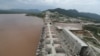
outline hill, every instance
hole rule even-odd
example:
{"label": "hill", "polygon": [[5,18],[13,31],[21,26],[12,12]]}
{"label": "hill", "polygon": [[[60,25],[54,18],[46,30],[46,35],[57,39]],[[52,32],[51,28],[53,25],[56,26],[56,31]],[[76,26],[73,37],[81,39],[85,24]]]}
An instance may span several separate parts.
{"label": "hill", "polygon": [[52,12],[57,12],[64,15],[71,17],[73,17],[77,18],[78,17],[82,17],[88,20],[88,19],[93,20],[96,22],[100,22],[100,15],[92,13],[80,12],[76,11],[78,10],[73,9],[67,10],[59,8],[55,8],[57,9],[52,9],[46,10]]}
{"label": "hill", "polygon": [[15,13],[13,14],[18,13],[40,13],[41,11],[37,9],[12,9],[8,10],[0,10],[0,14],[12,14]]}

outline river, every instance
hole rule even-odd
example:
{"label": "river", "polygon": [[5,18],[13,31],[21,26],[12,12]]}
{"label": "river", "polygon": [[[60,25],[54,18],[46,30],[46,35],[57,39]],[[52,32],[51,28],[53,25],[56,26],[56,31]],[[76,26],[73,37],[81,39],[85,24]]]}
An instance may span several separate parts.
{"label": "river", "polygon": [[42,26],[43,28],[43,23],[42,19],[35,17],[29,16],[25,16],[25,14],[0,14],[0,56],[35,56],[36,49],[38,44],[41,32]]}

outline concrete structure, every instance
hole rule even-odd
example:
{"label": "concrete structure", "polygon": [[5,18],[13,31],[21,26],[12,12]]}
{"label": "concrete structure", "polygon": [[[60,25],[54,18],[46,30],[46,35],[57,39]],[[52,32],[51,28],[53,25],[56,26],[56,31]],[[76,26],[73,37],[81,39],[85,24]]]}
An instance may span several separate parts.
{"label": "concrete structure", "polygon": [[[50,12],[48,12],[45,19],[45,29],[42,31],[44,31],[42,35],[43,35],[41,38],[38,49],[37,50],[37,56],[96,56],[94,53],[92,48],[87,44],[71,32],[70,30],[82,30],[82,25],[80,24],[68,24],[57,26],[59,25],[53,25],[50,19],[47,17],[49,17],[48,13]],[[56,29],[57,27],[57,31]]]}
{"label": "concrete structure", "polygon": [[53,30],[52,32],[51,30],[53,26],[49,23],[47,23],[47,29],[49,30],[46,30],[48,33],[45,38],[44,47],[45,45],[44,50],[45,52],[43,53],[47,53],[43,55],[45,56],[66,56],[66,54],[61,45],[59,41],[59,38],[56,37],[56,34],[53,34]]}
{"label": "concrete structure", "polygon": [[[68,53],[71,53],[71,55],[81,55],[82,56],[83,55],[84,56],[84,52],[81,50],[85,49],[83,50],[86,51],[88,47],[88,45],[81,40],[67,29],[66,28],[62,30],[63,38],[63,40],[67,43],[68,47],[68,49],[71,51]],[[86,54],[86,53],[85,52],[85,54]]]}
{"label": "concrete structure", "polygon": [[[42,38],[43,42],[42,43],[43,48],[42,46],[40,53],[42,54],[40,55],[36,55],[39,56],[67,56],[63,48],[62,47],[58,37],[57,36],[56,32],[55,34],[55,29],[53,25],[51,23],[50,19],[47,18],[49,17],[47,13],[45,20],[46,21],[45,24],[45,28],[44,33],[45,31],[44,35],[45,34]],[[41,44],[40,43],[40,45],[41,45]],[[40,50],[40,49],[39,48],[39,50]]]}
{"label": "concrete structure", "polygon": [[[96,55],[91,47],[92,46],[90,46],[87,44],[82,40],[71,32],[69,29],[65,28],[64,29],[63,28],[61,32],[60,30],[60,33],[62,37],[61,36],[62,41],[61,42],[63,43],[64,49],[68,54],[68,56],[72,56],[70,55],[75,56],[96,56]],[[68,51],[65,50],[66,48],[67,50]]]}
{"label": "concrete structure", "polygon": [[100,25],[100,23],[82,23],[82,25]]}
{"label": "concrete structure", "polygon": [[66,28],[70,30],[82,30],[82,24],[78,23],[56,23],[55,25],[58,27],[62,28]]}

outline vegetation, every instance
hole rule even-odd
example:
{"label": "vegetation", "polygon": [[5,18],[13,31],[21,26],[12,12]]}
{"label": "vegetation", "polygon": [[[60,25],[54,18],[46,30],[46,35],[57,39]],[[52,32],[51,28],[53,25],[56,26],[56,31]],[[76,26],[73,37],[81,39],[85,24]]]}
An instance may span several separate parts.
{"label": "vegetation", "polygon": [[100,40],[100,35],[97,34],[100,33],[100,27],[99,26],[91,25],[86,25],[88,26],[83,26],[84,29],[87,30],[91,31],[96,38]]}
{"label": "vegetation", "polygon": [[26,14],[26,16],[36,16],[42,18],[46,17],[45,16],[45,14],[43,13],[28,13],[30,14]]}
{"label": "vegetation", "polygon": [[83,40],[94,45],[95,46],[100,48],[100,45],[95,39],[87,37],[84,37]]}
{"label": "vegetation", "polygon": [[64,15],[71,17],[78,18],[78,17],[82,17],[86,20],[94,21],[95,22],[100,22],[100,15],[99,15],[92,13],[88,13],[78,12],[78,11],[73,9],[67,10],[59,8],[55,9],[50,9],[47,11],[53,12],[57,12]]}

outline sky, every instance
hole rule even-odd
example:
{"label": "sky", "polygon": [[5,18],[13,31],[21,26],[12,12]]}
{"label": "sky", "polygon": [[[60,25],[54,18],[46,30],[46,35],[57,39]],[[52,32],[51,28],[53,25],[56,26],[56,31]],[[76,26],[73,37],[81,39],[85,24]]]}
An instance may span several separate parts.
{"label": "sky", "polygon": [[100,0],[0,0],[0,9],[37,9],[41,10],[52,9],[57,8],[70,9],[75,9],[81,12],[88,12],[100,14]]}

